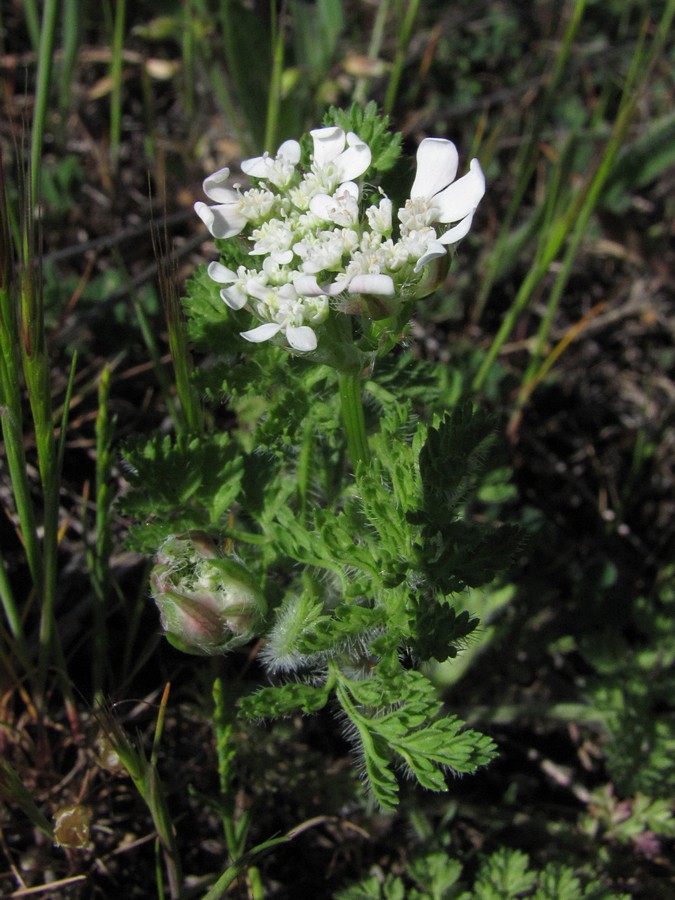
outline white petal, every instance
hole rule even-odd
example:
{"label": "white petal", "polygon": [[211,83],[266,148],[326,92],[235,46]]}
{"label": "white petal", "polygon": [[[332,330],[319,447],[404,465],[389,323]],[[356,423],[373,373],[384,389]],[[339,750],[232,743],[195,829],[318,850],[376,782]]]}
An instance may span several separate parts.
{"label": "white petal", "polygon": [[277,263],[281,265],[287,265],[292,261],[293,257],[293,251],[289,249],[290,250],[280,251],[272,250],[270,253],[271,258]]}
{"label": "white petal", "polygon": [[268,167],[271,161],[269,155],[265,155],[244,160],[239,164],[242,172],[252,177],[259,178],[264,178],[268,173]]}
{"label": "white petal", "polygon": [[[354,181],[346,181],[341,183],[336,191],[336,196],[341,196],[346,193],[356,200],[359,200],[360,191],[359,187]],[[363,146],[367,146],[364,143]]]}
{"label": "white petal", "polygon": [[255,343],[263,342],[272,338],[281,331],[282,326],[274,323],[266,323],[248,331],[241,333],[240,336],[249,341]]}
{"label": "white petal", "polygon": [[222,168],[205,179],[203,183],[203,191],[208,197],[218,203],[235,202],[239,197],[236,191],[225,186],[225,182],[228,180],[230,172],[229,168]]}
{"label": "white petal", "polygon": [[301,152],[300,144],[294,140],[286,140],[279,148],[277,155],[293,165],[297,165],[300,160]]}
{"label": "white petal", "polygon": [[259,281],[251,277],[246,283],[245,288],[246,293],[253,298],[265,303],[268,301],[272,292],[268,287]]}
{"label": "white petal", "polygon": [[341,153],[345,145],[345,133],[341,128],[337,127],[328,127],[310,131],[313,141],[314,149],[313,156],[315,164],[320,167],[331,161]]}
{"label": "white petal", "polygon": [[475,211],[474,209],[467,216],[438,238],[441,244],[447,245],[458,242],[469,232]]}
{"label": "white petal", "polygon": [[306,352],[316,349],[317,345],[317,338],[315,332],[309,326],[302,326],[298,327],[288,326],[286,329],[286,337],[290,346],[296,350]]}
{"label": "white petal", "polygon": [[393,279],[390,276],[381,274],[361,274],[353,277],[350,282],[348,289],[350,293],[357,294],[367,294],[381,296],[393,296],[395,292]]}
{"label": "white petal", "polygon": [[437,221],[443,223],[456,222],[463,219],[476,209],[479,202],[484,195],[486,187],[484,175],[477,159],[472,159],[470,166],[470,171],[434,197],[434,203],[441,211]]}
{"label": "white petal", "polygon": [[324,221],[331,221],[331,212],[335,207],[335,202],[333,198],[327,194],[319,194],[311,198],[309,208],[311,213]]}
{"label": "white petal", "polygon": [[348,182],[360,176],[367,170],[371,163],[372,155],[369,147],[354,134],[350,132],[347,137],[348,146],[334,161],[339,174],[339,178],[341,182]]}
{"label": "white petal", "polygon": [[419,272],[427,263],[434,259],[445,255],[447,251],[440,241],[435,241],[429,243],[425,252],[415,265],[414,270],[415,273]]}
{"label": "white petal", "polygon": [[221,299],[233,310],[239,310],[243,308],[248,301],[248,297],[242,289],[235,285],[222,289],[220,292]]}
{"label": "white petal", "polygon": [[306,297],[313,297],[325,295],[328,292],[320,286],[315,275],[303,274],[297,274],[293,279],[293,284],[298,295]]}
{"label": "white petal", "polygon": [[225,239],[239,234],[247,223],[247,219],[237,211],[233,204],[225,204],[211,207],[201,201],[194,204],[195,211],[202,220],[211,234],[216,238]]}
{"label": "white petal", "polygon": [[342,277],[335,281],[334,283],[324,286],[325,293],[330,296],[336,296],[338,295],[347,289],[352,279],[348,277]]}
{"label": "white petal", "polygon": [[210,263],[207,269],[208,276],[214,281],[221,284],[230,284],[237,280],[237,274],[220,263],[215,261]]}
{"label": "white petal", "polygon": [[437,138],[425,138],[421,143],[417,152],[417,169],[410,196],[412,200],[418,197],[431,198],[439,191],[451,184],[455,177],[458,165],[458,155],[456,147],[451,141]]}

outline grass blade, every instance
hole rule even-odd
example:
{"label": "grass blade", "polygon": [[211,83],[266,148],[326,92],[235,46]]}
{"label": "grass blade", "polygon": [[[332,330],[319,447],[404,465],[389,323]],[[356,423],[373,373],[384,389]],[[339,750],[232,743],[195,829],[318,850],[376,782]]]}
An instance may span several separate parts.
{"label": "grass blade", "polygon": [[38,195],[38,183],[41,159],[41,150],[50,86],[50,81],[58,4],[58,0],[45,0],[39,41],[37,82],[31,144],[30,185],[32,199]]}

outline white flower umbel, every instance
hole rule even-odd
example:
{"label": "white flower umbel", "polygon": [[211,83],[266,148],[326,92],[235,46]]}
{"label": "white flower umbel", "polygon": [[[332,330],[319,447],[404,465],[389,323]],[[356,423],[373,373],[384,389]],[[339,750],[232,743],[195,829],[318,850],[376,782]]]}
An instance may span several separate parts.
{"label": "white flower umbel", "polygon": [[[241,335],[253,343],[274,339],[301,353],[317,349],[317,330],[326,321],[333,303],[340,312],[380,319],[395,315],[405,302],[423,294],[436,275],[423,272],[429,262],[447,254],[448,247],[467,235],[477,206],[485,191],[485,181],[478,160],[472,160],[468,174],[456,180],[458,157],[454,143],[432,137],[422,141],[417,153],[417,172],[406,205],[394,213],[392,202],[382,191],[364,196],[360,183],[373,164],[371,149],[358,135],[333,126],[311,131],[310,164],[303,169],[299,142],[285,141],[274,156],[266,154],[243,161],[241,168],[254,182],[248,190],[228,186],[229,170],[222,169],[204,181],[204,190],[215,206],[198,203],[194,207],[215,238],[237,238],[249,242],[248,257],[231,269],[219,262],[210,263],[208,274],[220,287],[222,302],[235,311],[245,309],[259,322]],[[231,259],[241,260],[239,250]]]}

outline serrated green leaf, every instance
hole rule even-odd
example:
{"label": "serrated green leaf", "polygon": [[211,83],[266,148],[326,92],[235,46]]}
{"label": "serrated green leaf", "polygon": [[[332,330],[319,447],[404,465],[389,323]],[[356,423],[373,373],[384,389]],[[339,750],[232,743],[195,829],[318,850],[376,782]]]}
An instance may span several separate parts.
{"label": "serrated green leaf", "polygon": [[290,683],[277,687],[263,688],[254,693],[239,700],[239,707],[243,715],[249,718],[264,718],[285,716],[298,711],[305,713],[313,713],[323,708],[329,700],[330,689],[327,685],[319,686],[297,683]]}
{"label": "serrated green leaf", "polygon": [[572,869],[549,864],[541,874],[538,887],[534,895],[534,900],[575,900],[583,896],[580,880],[575,875]]}
{"label": "serrated green leaf", "polygon": [[425,896],[432,898],[443,898],[452,886],[456,885],[461,875],[462,867],[460,861],[450,858],[445,852],[431,852],[413,860],[409,868],[409,875],[421,886],[425,889]]}
{"label": "serrated green leaf", "polygon": [[524,892],[531,890],[535,883],[536,874],[529,870],[529,859],[527,855],[518,850],[502,849],[491,855],[481,866],[474,887],[474,893],[477,900],[509,900]]}
{"label": "serrated green leaf", "polygon": [[477,476],[484,470],[488,452],[495,442],[494,422],[486,412],[464,402],[442,419],[437,427],[428,429],[426,440],[420,455],[419,463],[424,495],[423,513],[430,528],[441,527],[455,519],[459,507],[468,494],[475,489]]}
{"label": "serrated green leaf", "polygon": [[[402,670],[393,689],[391,684],[384,684],[375,678],[352,681],[340,675],[337,686],[338,699],[358,734],[366,772],[373,794],[382,806],[389,809],[396,803],[397,788],[392,770],[392,765],[402,763],[412,772],[423,787],[435,791],[446,791],[444,770],[449,769],[459,772],[473,772],[480,765],[487,763],[494,755],[494,746],[490,739],[471,730],[462,731],[463,723],[455,717],[439,718],[441,707],[432,685],[419,672]],[[388,703],[393,693],[397,698],[393,707]]]}
{"label": "serrated green leaf", "polygon": [[416,657],[422,660],[435,659],[439,662],[457,656],[457,646],[478,627],[479,621],[478,617],[473,617],[465,610],[458,614],[455,609],[445,603],[427,595],[423,595],[412,599],[411,610],[414,620],[410,631],[414,635],[413,646]]}
{"label": "serrated green leaf", "polygon": [[149,544],[147,539],[152,533],[152,539],[191,530],[206,530],[223,528],[225,514],[240,494],[243,471],[243,456],[228,434],[224,433],[185,441],[166,436],[156,436],[142,444],[128,445],[124,453],[129,472],[128,478],[133,490],[119,503],[124,513],[143,522],[141,527],[131,531],[131,543],[137,550],[152,551],[158,544]]}
{"label": "serrated green leaf", "polygon": [[510,564],[516,552],[522,545],[522,532],[517,526],[503,525],[498,528],[460,519],[454,522],[445,524],[442,531],[434,533],[425,530],[426,543],[424,549],[424,567],[432,583],[443,593],[457,593],[467,587],[475,588],[490,582]]}
{"label": "serrated green leaf", "polygon": [[389,117],[380,115],[378,111],[377,105],[373,100],[364,107],[354,103],[347,111],[331,107],[324,119],[324,124],[340,126],[346,132],[354,132],[369,146],[372,155],[371,168],[380,172],[390,171],[401,154],[401,146],[402,134],[389,131]]}
{"label": "serrated green leaf", "polygon": [[319,620],[311,633],[303,634],[298,643],[299,652],[308,654],[323,652],[336,648],[345,643],[349,643],[385,626],[387,622],[386,611],[380,607],[369,607],[341,604],[329,615],[324,616]]}
{"label": "serrated green leaf", "polygon": [[380,880],[375,876],[369,876],[356,885],[352,885],[339,891],[335,894],[335,900],[379,900],[382,896],[382,886]]}

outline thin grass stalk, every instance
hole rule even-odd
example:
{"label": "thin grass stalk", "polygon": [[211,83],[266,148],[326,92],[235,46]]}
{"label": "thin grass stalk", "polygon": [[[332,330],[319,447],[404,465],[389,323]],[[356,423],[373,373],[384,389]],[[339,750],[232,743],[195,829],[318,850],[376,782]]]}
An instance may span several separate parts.
{"label": "thin grass stalk", "polygon": [[639,99],[654,65],[662,49],[657,39],[651,49],[645,48],[644,43],[647,27],[645,23],[642,32],[642,36],[631,61],[631,65],[623,91],[619,111],[609,140],[587,190],[584,204],[575,223],[561,268],[557,275],[550,295],[546,313],[540,324],[533,352],[523,379],[516,409],[522,409],[536,385],[540,383],[545,373],[546,361],[541,367],[540,360],[564,291],[570,276],[591,216],[596,207],[599,197],[627,135]]}
{"label": "thin grass stalk", "polygon": [[33,50],[38,54],[40,45],[40,26],[39,5],[37,0],[24,0],[23,4],[23,8],[28,32]]}
{"label": "thin grass stalk", "polygon": [[276,846],[289,842],[296,835],[291,831],[285,835],[267,840],[248,851],[225,870],[203,897],[202,900],[219,900],[226,895],[227,890],[240,876],[260,854]]}
{"label": "thin grass stalk", "polygon": [[39,593],[43,579],[43,563],[35,513],[28,476],[24,446],[21,372],[21,364],[16,303],[16,283],[14,274],[15,244],[10,231],[10,212],[2,160],[0,155],[0,406],[1,412],[0,417],[6,457],[19,524],[20,534],[33,583]]}
{"label": "thin grass stalk", "polygon": [[40,810],[17,772],[8,762],[0,760],[0,796],[6,798],[19,807],[35,828],[41,832],[51,843],[54,839],[54,832],[52,826]]}
{"label": "thin grass stalk", "polygon": [[111,521],[111,506],[114,494],[111,483],[111,473],[113,458],[111,448],[116,419],[109,416],[110,370],[107,364],[99,376],[98,407],[95,432],[96,436],[95,539],[94,545],[88,553],[88,562],[94,595],[94,651],[92,663],[92,678],[94,698],[99,701],[103,693],[106,663],[109,658],[105,609],[110,581],[110,558],[112,546]]}
{"label": "thin grass stalk", "polygon": [[383,114],[391,115],[397,95],[404,67],[406,56],[412,33],[414,23],[420,4],[420,0],[410,0],[407,5],[403,22],[398,32],[399,36],[398,44],[383,103]]}
{"label": "thin grass stalk", "polygon": [[[207,60],[208,69],[212,74],[211,85],[230,125],[233,129],[240,145],[248,154],[262,149],[255,146],[257,142],[250,126],[250,115],[252,111],[246,109],[246,97],[242,87],[237,57],[237,49],[234,42],[236,27],[233,21],[237,14],[233,0],[219,0],[219,15],[222,34],[222,51],[228,79],[221,77],[220,66],[216,68],[214,59]],[[249,129],[242,128],[240,121],[241,115],[236,108],[230,95],[230,84],[234,86],[234,90],[249,121]],[[259,116],[259,109],[255,111]]]}
{"label": "thin grass stalk", "polygon": [[270,7],[271,12],[272,60],[272,70],[269,88],[264,141],[264,148],[271,150],[276,146],[281,104],[281,93],[285,51],[283,21],[283,16],[279,16],[277,13],[275,0],[271,0]]}
{"label": "thin grass stalk", "polygon": [[[224,75],[220,63],[220,58],[215,58],[210,49],[209,42],[204,40],[196,45],[195,60],[197,52],[202,51],[203,68],[208,74],[213,93],[227,121],[232,128],[241,147],[248,151],[252,151],[251,141],[240,121],[241,117],[238,113],[232,100],[227,79]],[[230,50],[228,42],[230,31],[228,21],[229,0],[220,0],[218,8],[221,27],[224,36],[222,45],[226,64]],[[192,21],[212,15],[212,13],[204,9],[203,3],[198,0],[186,0],[195,13],[191,17]]]}
{"label": "thin grass stalk", "polygon": [[499,270],[506,243],[509,238],[514,221],[535,169],[541,133],[569,59],[575,38],[582,20],[586,0],[576,0],[574,7],[566,28],[560,51],[557,56],[542,99],[538,106],[528,135],[514,167],[518,177],[498,235],[488,260],[486,273],[481,285],[472,313],[473,322],[479,322],[491,289]]}
{"label": "thin grass stalk", "polygon": [[126,0],[116,0],[115,10],[111,65],[110,74],[112,86],[111,93],[110,120],[110,158],[112,169],[116,168],[118,163],[121,140],[123,56],[124,33],[126,14]]}
{"label": "thin grass stalk", "polygon": [[66,124],[71,104],[71,93],[73,82],[73,74],[77,58],[79,43],[79,33],[80,17],[79,0],[64,0],[62,23],[62,55],[59,78],[59,104],[62,120],[62,128]]}
{"label": "thin grass stalk", "polygon": [[[133,782],[136,789],[150,812],[157,833],[168,878],[171,900],[180,900],[184,895],[182,885],[182,868],[177,845],[175,831],[166,800],[166,796],[157,769],[158,755],[166,712],[170,685],[166,684],[162,698],[149,761],[142,750],[136,748],[112,713],[102,704],[98,707],[97,718],[111,745]],[[157,883],[158,889],[163,890],[163,878],[158,871]]]}
{"label": "thin grass stalk", "polygon": [[[58,470],[58,456],[53,424],[51,393],[50,366],[45,337],[43,300],[41,276],[35,258],[32,220],[29,213],[24,222],[22,248],[19,271],[19,299],[20,307],[19,338],[24,378],[32,415],[43,500],[43,571],[42,575],[38,662],[38,698],[44,698],[48,668],[58,640],[55,628],[54,608],[56,595],[60,474]],[[32,208],[30,192],[25,206],[29,212]]]}
{"label": "thin grass stalk", "polygon": [[170,684],[166,683],[161,700],[149,766],[146,775],[146,798],[162,847],[168,877],[172,900],[179,900],[183,896],[181,863],[176,840],[176,834],[166,801],[157,766],[170,689]]}
{"label": "thin grass stalk", "polygon": [[138,294],[134,290],[133,297],[133,305],[141,333],[152,361],[155,374],[166,406],[174,428],[179,435],[182,431],[182,421],[171,392],[172,388],[169,380],[165,372],[164,367],[158,347],[143,306]]}
{"label": "thin grass stalk", "polygon": [[163,856],[161,844],[159,838],[156,838],[154,842],[155,877],[155,882],[157,889],[157,900],[166,900],[166,894],[164,886],[163,861]]}
{"label": "thin grass stalk", "polygon": [[[69,378],[65,393],[60,425],[60,434],[56,450],[57,490],[61,480],[69,414],[71,401],[75,383],[75,377],[77,365],[77,351],[72,356]],[[77,730],[78,715],[71,683],[67,673],[67,667],[61,643],[57,634],[55,642],[55,648],[56,660],[60,674],[60,686],[62,691],[69,720]]]}
{"label": "thin grass stalk", "polygon": [[76,721],[72,690],[67,676],[65,660],[55,622],[55,603],[58,572],[59,512],[59,490],[68,410],[74,382],[74,368],[70,376],[61,424],[61,439],[57,446],[53,423],[50,363],[46,344],[41,271],[35,250],[31,195],[27,186],[22,239],[19,255],[18,293],[19,297],[18,337],[24,380],[31,410],[43,499],[43,527],[41,576],[36,588],[40,601],[40,615],[36,694],[38,705],[44,702],[49,666],[55,662],[57,677],[71,721]]}
{"label": "thin grass stalk", "polygon": [[21,617],[7,573],[4,559],[0,550],[0,600],[13,641],[12,652],[27,673],[32,669]]}
{"label": "thin grass stalk", "polygon": [[182,419],[181,433],[200,434],[203,430],[203,414],[198,395],[192,383],[193,363],[189,345],[185,320],[176,281],[177,267],[175,258],[169,246],[169,237],[165,227],[162,245],[153,230],[153,246],[158,264],[158,276],[160,290],[168,332],[170,350],[173,362],[177,391]]}
{"label": "thin grass stalk", "polygon": [[145,65],[142,65],[140,73],[141,89],[143,101],[144,129],[144,136],[143,140],[145,156],[154,171],[154,178],[161,182],[166,179],[165,158],[163,153],[159,152],[156,137],[157,130],[156,125],[154,92],[151,78]]}
{"label": "thin grass stalk", "polygon": [[561,248],[583,204],[584,189],[578,192],[567,213],[554,223],[541,246],[541,251],[530,268],[502,322],[502,324],[493,340],[480,368],[472,383],[472,389],[477,392],[481,389],[502,347],[507,340],[520,316],[529,303],[536,290]]}
{"label": "thin grass stalk", "polygon": [[[139,672],[154,652],[156,645],[160,639],[159,633],[154,634],[154,639],[146,639],[142,648],[138,649],[136,643],[141,627],[143,615],[147,605],[148,579],[153,563],[153,559],[148,559],[144,567],[139,583],[138,590],[131,604],[131,609],[127,608],[127,622],[125,643],[120,672],[122,679],[128,683],[132,681],[134,674]],[[116,581],[114,587],[121,607],[124,608],[127,600]]]}
{"label": "thin grass stalk", "polygon": [[195,30],[192,3],[188,1],[183,4],[183,30],[181,46],[182,68],[183,81],[182,86],[184,112],[187,119],[192,122],[194,114],[195,82],[194,74],[195,54]]}
{"label": "thin grass stalk", "polygon": [[78,355],[76,350],[72,357],[69,378],[64,398],[61,419],[59,440],[57,446],[57,468],[60,476],[62,472],[65,449],[67,431],[68,419],[74,386]]}
{"label": "thin grass stalk", "polygon": [[[386,22],[389,10],[390,0],[382,0],[377,6],[377,10],[367,52],[367,58],[373,62],[379,57],[384,39]],[[368,89],[371,79],[366,77],[362,77],[356,82],[353,93],[353,101],[363,105],[367,98]]]}
{"label": "thin grass stalk", "polygon": [[120,272],[124,275],[142,336],[152,361],[156,377],[166,406],[176,432],[181,434],[182,422],[172,395],[172,387],[166,374],[157,343],[139,295],[131,279],[126,271],[121,255],[116,250],[114,254]]}
{"label": "thin grass stalk", "polygon": [[[637,48],[633,56],[624,87],[621,104],[613,130],[604,152],[594,170],[589,175],[583,188],[579,190],[566,211],[552,227],[541,256],[531,268],[503,322],[474,380],[472,388],[477,391],[481,389],[493,363],[512,330],[519,315],[527,305],[533,292],[569,236],[574,236],[571,253],[576,254],[578,245],[626,135],[639,97],[663,48],[675,11],[675,0],[670,0],[648,53],[643,47],[649,23],[644,24]],[[567,277],[563,266],[562,284],[563,288]]]}
{"label": "thin grass stalk", "polygon": [[30,187],[32,199],[38,198],[38,183],[41,160],[41,149],[49,95],[54,42],[55,36],[58,5],[58,0],[45,0],[39,40],[37,79],[31,142]]}

